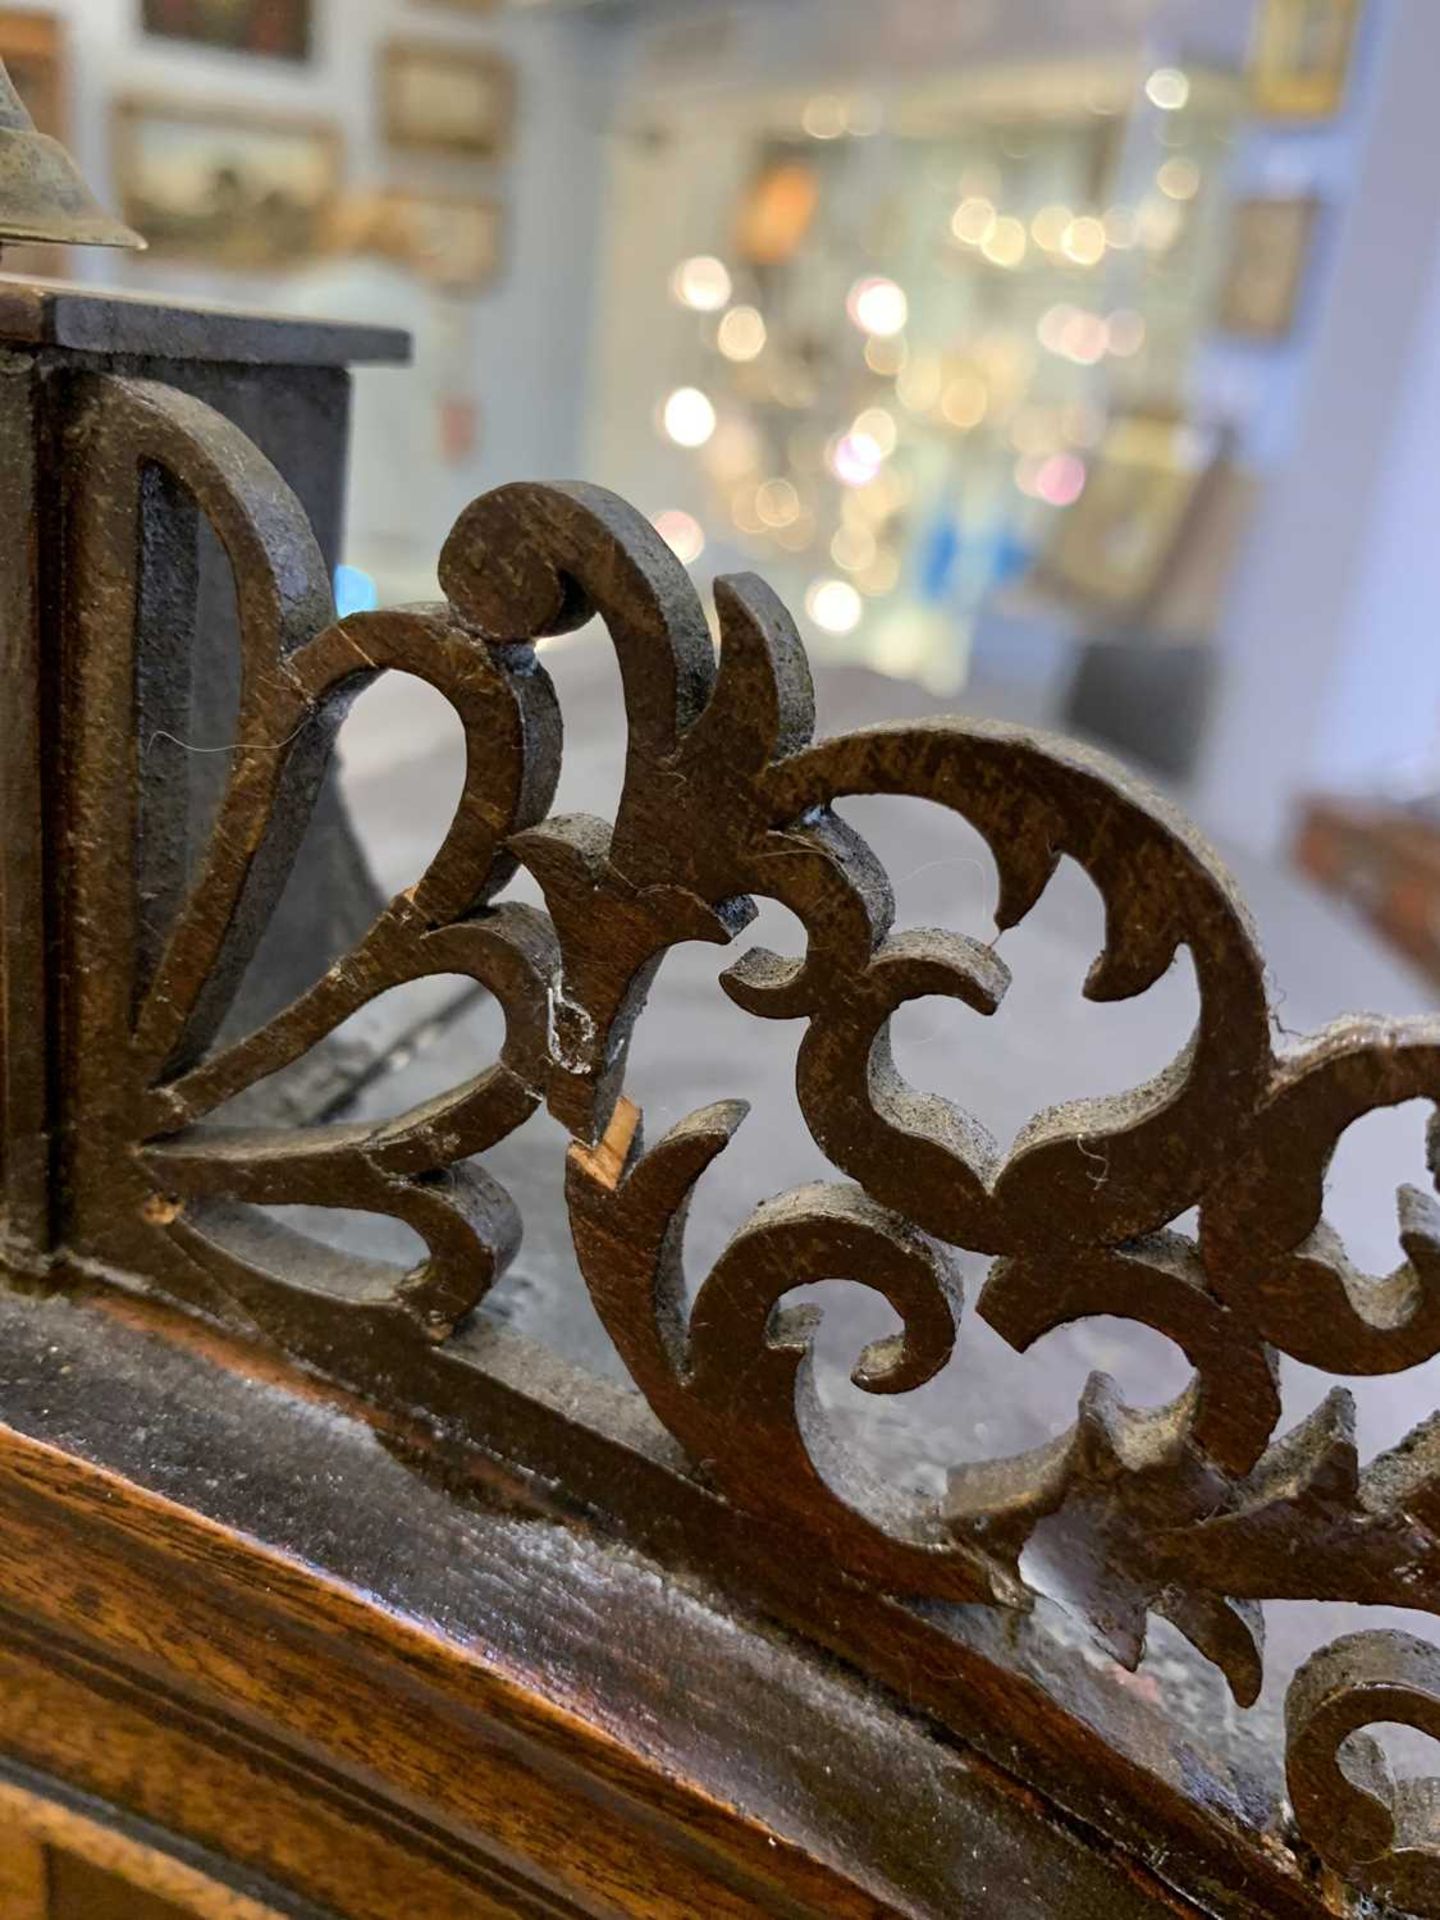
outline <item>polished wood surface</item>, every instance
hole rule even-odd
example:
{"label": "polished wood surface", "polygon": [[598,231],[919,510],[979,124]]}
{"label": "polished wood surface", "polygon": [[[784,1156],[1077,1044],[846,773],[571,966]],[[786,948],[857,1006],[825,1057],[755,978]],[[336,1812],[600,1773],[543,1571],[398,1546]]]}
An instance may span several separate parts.
{"label": "polished wood surface", "polygon": [[308,1913],[306,1902],[357,1920],[452,1920],[504,1914],[789,1915],[1002,1915],[1008,1920],[1193,1911],[1134,1861],[1122,1868],[1024,1786],[825,1657],[719,1601],[706,1585],[614,1544],[513,1477],[457,1484],[419,1432],[381,1439],[342,1405],[224,1365],[221,1357],[93,1301],[0,1302],[7,1429],[0,1434],[0,1748],[32,1785],[101,1805],[123,1834],[164,1850],[264,1909]]}
{"label": "polished wood surface", "polygon": [[11,1779],[0,1779],[0,1914],[7,1920],[278,1920],[278,1910],[210,1879],[192,1864],[102,1818],[98,1807],[82,1808],[74,1794],[64,1789],[48,1791],[40,1780],[23,1787]]}

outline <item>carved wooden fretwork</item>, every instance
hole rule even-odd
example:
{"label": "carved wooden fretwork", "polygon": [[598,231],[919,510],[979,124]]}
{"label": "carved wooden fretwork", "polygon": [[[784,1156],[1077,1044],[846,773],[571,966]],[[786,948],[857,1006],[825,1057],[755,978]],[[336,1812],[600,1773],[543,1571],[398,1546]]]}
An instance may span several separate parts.
{"label": "carved wooden fretwork", "polygon": [[[1277,1055],[1260,958],[1243,908],[1219,860],[1184,819],[1097,754],[1005,727],[948,719],[813,740],[809,670],[786,609],[751,575],[718,582],[719,657],[686,574],[642,517],[590,487],[506,486],[466,509],[442,550],[444,606],[334,618],[319,553],[284,483],[233,426],[174,390],[110,376],[95,378],[73,425],[65,711],[67,1038],[64,1239],[73,1263],[254,1326],[303,1365],[483,1448],[517,1451],[580,1498],[603,1507],[634,1481],[743,1516],[758,1557],[805,1540],[815,1561],[878,1594],[1026,1608],[1021,1556],[1038,1523],[1059,1515],[1092,1627],[1119,1662],[1137,1665],[1152,1611],[1175,1623],[1249,1704],[1262,1684],[1262,1601],[1310,1597],[1440,1611],[1440,1420],[1362,1466],[1345,1389],[1278,1437],[1277,1352],[1339,1376],[1408,1370],[1440,1352],[1440,1208],[1413,1188],[1398,1196],[1403,1260],[1388,1277],[1357,1272],[1323,1214],[1325,1171],[1341,1132],[1373,1107],[1440,1094],[1440,1020],[1343,1022]],[[894,931],[887,876],[831,803],[864,793],[920,796],[958,813],[985,837],[1000,873],[999,927],[1022,920],[1068,854],[1103,896],[1107,937],[1084,989],[1096,1001],[1140,995],[1188,948],[1201,1004],[1193,1039],[1165,1073],[1132,1092],[1039,1113],[1004,1156],[970,1115],[899,1077],[887,1035],[898,1007],[937,993],[993,1013],[1009,976],[990,946],[960,931]],[[837,1441],[809,1381],[808,1323],[783,1303],[801,1283],[847,1277],[885,1295],[904,1331],[862,1354],[854,1378],[867,1391],[901,1394],[930,1380],[953,1350],[961,1304],[950,1247],[995,1257],[975,1310],[1017,1349],[1084,1315],[1121,1315],[1168,1336],[1194,1366],[1191,1386],[1168,1407],[1137,1412],[1096,1374],[1066,1435],[1033,1454],[954,1470],[943,1499],[883,1498]],[[347,703],[391,668],[426,679],[453,704],[467,739],[468,775],[451,827],[429,867],[310,991],[255,1033],[217,1042],[228,1004],[277,898]],[[803,955],[745,952],[721,978],[726,994],[758,1019],[800,1022],[797,1092],[813,1138],[843,1178],[780,1195],[756,1209],[685,1307],[684,1230],[689,1198],[745,1117],[739,1101],[695,1112],[651,1145],[623,1088],[628,1040],[664,954],[680,941],[734,941],[758,894],[783,903],[807,930]],[[1288,1771],[1302,1837],[1367,1891],[1440,1914],[1434,1790],[1338,1767],[1339,1744],[1366,1722],[1401,1719],[1440,1733],[1440,1664],[1422,1643],[1382,1632],[1336,1643],[1302,1670],[1290,1693]],[[582,1439],[559,1372],[505,1373],[471,1315],[518,1245],[516,1208],[478,1159],[543,1103],[570,1133],[569,1219],[586,1286],[632,1378],[686,1460],[629,1435]],[[443,1097],[376,1125],[239,1130],[214,1117],[225,1102],[302,1055],[382,990],[434,973],[469,975],[505,1011],[499,1060]],[[138,782],[136,746],[176,664],[164,593],[198,507],[230,553],[243,628],[243,681],[230,780],[197,873],[186,875],[182,838]],[[550,814],[562,742],[556,699],[532,643],[599,616],[624,683],[630,740],[616,821]],[[343,1257],[277,1226],[261,1208],[301,1203],[391,1214],[422,1236],[427,1257],[408,1273]],[[518,862],[539,882],[548,912],[500,898]],[[1169,1226],[1197,1207],[1197,1236]]]}

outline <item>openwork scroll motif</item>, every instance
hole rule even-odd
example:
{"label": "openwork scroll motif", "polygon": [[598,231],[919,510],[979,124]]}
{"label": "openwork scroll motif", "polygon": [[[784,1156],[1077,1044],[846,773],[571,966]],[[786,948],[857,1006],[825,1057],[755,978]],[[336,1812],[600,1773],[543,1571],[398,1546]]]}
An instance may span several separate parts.
{"label": "openwork scroll motif", "polygon": [[[1242,906],[1215,855],[1181,817],[1097,754],[1009,728],[950,719],[814,740],[810,675],[789,615],[753,576],[718,582],[719,655],[686,574],[639,515],[590,487],[507,486],[464,511],[440,558],[444,606],[332,619],[318,553],[284,485],[237,432],[197,403],[138,381],[95,384],[76,428],[76,457],[93,478],[73,516],[71,906],[78,963],[72,1034],[71,1243],[92,1266],[143,1274],[194,1306],[234,1306],[312,1365],[359,1352],[375,1395],[422,1401],[443,1376],[452,1407],[466,1320],[515,1250],[515,1208],[476,1158],[545,1102],[571,1134],[567,1204],[584,1281],[637,1387],[693,1463],[738,1508],[801,1533],[839,1569],[886,1592],[1026,1607],[1022,1553],[1042,1519],[1059,1523],[1093,1627],[1119,1661],[1139,1663],[1150,1612],[1170,1619],[1250,1703],[1262,1679],[1261,1601],[1309,1596],[1440,1611],[1440,1423],[1362,1466],[1345,1389],[1279,1437],[1278,1352],[1340,1376],[1405,1370],[1440,1352],[1440,1210],[1427,1194],[1400,1193],[1401,1264],[1387,1277],[1358,1273],[1323,1215],[1324,1173],[1342,1130],[1375,1106],[1440,1094],[1440,1020],[1343,1022],[1276,1058],[1261,962]],[[1096,1001],[1143,994],[1186,948],[1194,963],[1200,1017],[1183,1054],[1147,1086],[1038,1113],[1004,1155],[971,1115],[900,1077],[888,1033],[900,1006],[936,993],[992,1014],[1010,979],[993,948],[959,931],[896,931],[887,876],[833,805],[862,793],[925,797],[982,833],[1000,873],[999,927],[1023,920],[1066,855],[1087,872],[1105,904],[1105,942],[1084,989]],[[951,1353],[962,1311],[952,1247],[995,1257],[975,1310],[1018,1350],[1086,1315],[1127,1316],[1169,1337],[1193,1366],[1192,1384],[1168,1407],[1136,1411],[1096,1374],[1067,1434],[1034,1454],[954,1470],[943,1499],[886,1497],[836,1442],[809,1377],[810,1321],[783,1304],[799,1284],[846,1277],[884,1295],[903,1330],[860,1356],[854,1380],[872,1393],[904,1393],[933,1377]],[[386,669],[419,674],[451,701],[465,731],[468,773],[455,818],[431,865],[304,997],[248,1037],[216,1042],[227,1006],[277,897],[347,701]],[[809,1130],[842,1179],[788,1192],[758,1207],[685,1307],[684,1232],[688,1201],[745,1117],[732,1101],[691,1115],[652,1145],[623,1089],[627,1043],[660,963],[677,942],[735,940],[760,894],[786,906],[806,930],[804,953],[744,952],[721,977],[725,993],[757,1019],[799,1022],[797,1088]],[[197,875],[138,895],[135,739],[145,725],[146,675],[136,667],[162,541],[185,501],[207,516],[234,564],[243,633],[243,682],[230,780]],[[433,972],[468,974],[504,1009],[507,1038],[497,1063],[443,1098],[374,1127],[235,1129],[214,1118],[223,1102],[302,1054],[380,991]],[[1342,1642],[1292,1705],[1294,1802],[1307,1832],[1343,1801],[1336,1855],[1440,1912],[1434,1853],[1411,1843],[1410,1801],[1365,1794],[1334,1771],[1334,1751],[1374,1702]],[[550,815],[561,741],[555,699],[532,643],[599,617],[618,656],[630,730],[616,820]],[[418,1231],[428,1254],[412,1273],[361,1266],[279,1229],[254,1207],[299,1202],[392,1213]],[[1384,1704],[1434,1718],[1433,1655],[1396,1665]],[[498,899],[518,862],[540,883],[546,912]],[[1197,1206],[1196,1237],[1169,1225]]]}

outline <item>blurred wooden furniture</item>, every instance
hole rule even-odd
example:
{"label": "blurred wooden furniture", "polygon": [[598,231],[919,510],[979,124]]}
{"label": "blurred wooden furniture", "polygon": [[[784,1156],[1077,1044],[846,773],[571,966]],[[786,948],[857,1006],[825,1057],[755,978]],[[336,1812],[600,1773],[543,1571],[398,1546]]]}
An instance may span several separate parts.
{"label": "blurred wooden furniture", "polygon": [[[70,86],[68,39],[62,22],[55,13],[0,7],[0,60],[38,131],[62,142],[69,138]],[[6,248],[6,270],[31,275],[60,275],[67,270],[68,253],[63,245],[53,242]]]}
{"label": "blurred wooden furniture", "polygon": [[1440,985],[1440,818],[1376,801],[1336,797],[1314,799],[1305,804],[1296,845],[1296,862],[1309,877],[1355,909],[1387,942]]}

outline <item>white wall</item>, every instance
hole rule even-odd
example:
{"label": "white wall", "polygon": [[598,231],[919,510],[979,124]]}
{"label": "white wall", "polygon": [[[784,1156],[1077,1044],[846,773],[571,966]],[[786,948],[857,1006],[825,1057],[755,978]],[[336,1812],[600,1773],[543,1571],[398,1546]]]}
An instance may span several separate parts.
{"label": "white wall", "polygon": [[1371,60],[1358,107],[1360,131],[1347,206],[1335,212],[1328,285],[1319,291],[1313,349],[1301,371],[1294,429],[1252,535],[1224,633],[1220,705],[1208,740],[1196,805],[1206,824],[1254,850],[1274,852],[1289,840],[1297,798],[1305,792],[1384,771],[1387,760],[1433,735],[1440,690],[1440,556],[1426,518],[1427,502],[1440,499],[1427,454],[1440,423],[1440,216],[1435,77],[1440,71],[1440,7],[1432,0],[1371,0]]}
{"label": "white wall", "polygon": [[[452,512],[483,487],[514,477],[565,477],[577,470],[583,413],[592,261],[601,192],[600,135],[608,110],[609,37],[586,16],[543,13],[479,17],[456,6],[408,4],[406,0],[316,0],[316,47],[307,65],[207,49],[142,34],[139,0],[51,0],[45,9],[69,18],[73,75],[71,146],[93,188],[112,205],[109,144],[110,101],[132,90],[252,105],[264,111],[322,114],[339,121],[346,137],[349,181],[357,186],[393,183],[499,192],[508,207],[507,260],[500,284],[477,300],[474,318],[483,424],[477,458],[445,476]],[[375,49],[387,36],[401,35],[506,47],[519,66],[518,140],[508,163],[492,168],[387,152],[378,134]],[[176,262],[77,252],[74,270],[115,285],[285,311],[287,279],[200,271]]]}
{"label": "white wall", "polygon": [[629,27],[632,89],[643,91],[648,84],[702,85],[717,89],[838,84],[879,86],[981,63],[1004,63],[1135,54],[1140,41],[1201,64],[1232,62],[1243,47],[1252,0],[1048,0],[701,0],[688,21],[665,21],[662,8],[641,9]]}
{"label": "white wall", "polygon": [[1345,617],[1337,668],[1328,685],[1309,759],[1309,778],[1316,787],[1361,787],[1440,771],[1440,456],[1440,217],[1436,215],[1424,249],[1432,261],[1428,293],[1416,313],[1415,336],[1399,382],[1399,405],[1384,451],[1378,485],[1371,501],[1357,585]]}

